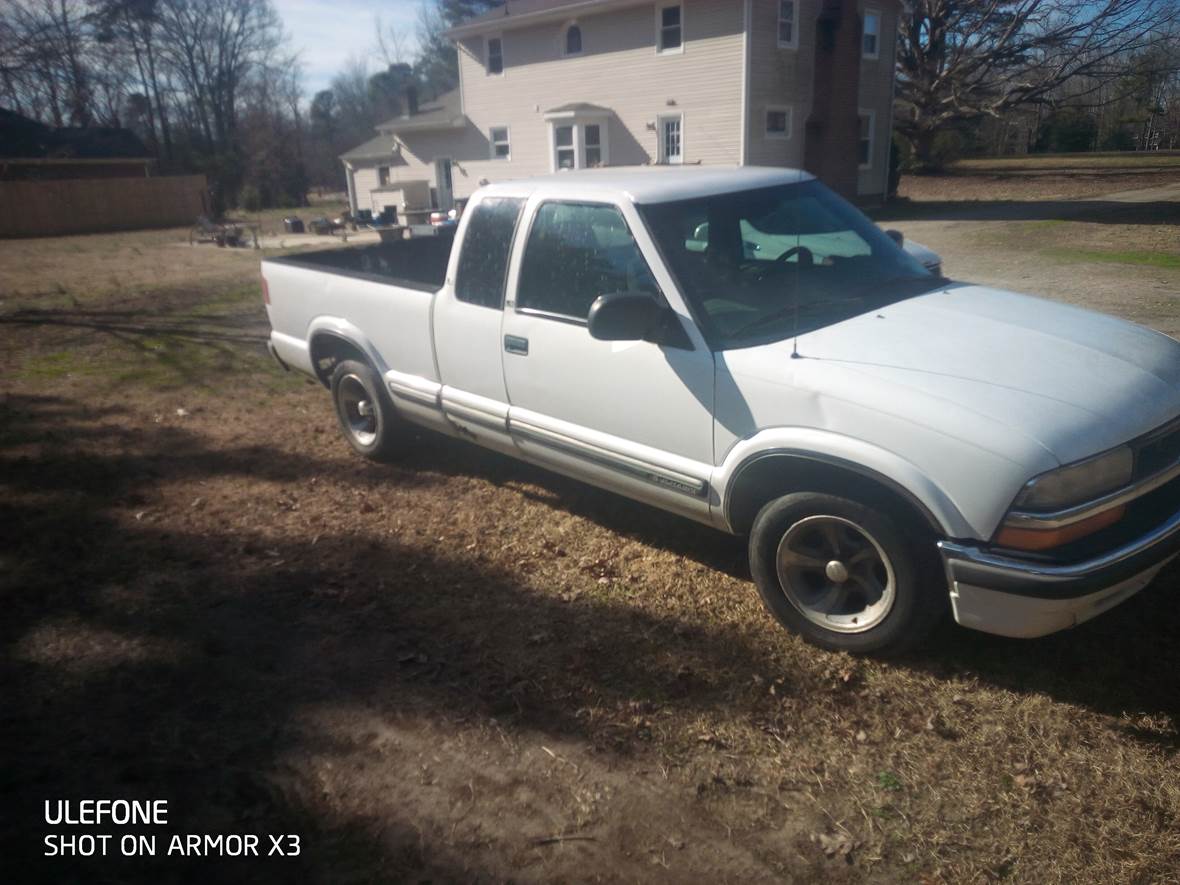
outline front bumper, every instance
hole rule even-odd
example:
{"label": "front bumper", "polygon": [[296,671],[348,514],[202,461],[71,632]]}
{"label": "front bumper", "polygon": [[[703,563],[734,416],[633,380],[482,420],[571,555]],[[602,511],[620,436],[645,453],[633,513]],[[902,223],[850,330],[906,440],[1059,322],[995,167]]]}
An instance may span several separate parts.
{"label": "front bumper", "polygon": [[945,540],[938,544],[943,559],[956,621],[964,626],[1006,636],[1032,638],[1075,626],[1121,603],[1147,585],[1171,558],[1180,553],[1180,512],[1138,538],[1104,554],[1078,563],[1056,564],[1026,560],[994,553],[980,546]]}

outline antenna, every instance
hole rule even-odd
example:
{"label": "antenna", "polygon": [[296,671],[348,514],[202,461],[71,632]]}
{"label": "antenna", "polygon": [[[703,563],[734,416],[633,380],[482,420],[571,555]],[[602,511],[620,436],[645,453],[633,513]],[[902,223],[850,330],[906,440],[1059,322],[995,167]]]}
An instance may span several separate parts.
{"label": "antenna", "polygon": [[791,359],[800,359],[797,346],[798,342],[799,311],[798,292],[796,287],[794,310],[793,331],[792,329],[793,341]]}

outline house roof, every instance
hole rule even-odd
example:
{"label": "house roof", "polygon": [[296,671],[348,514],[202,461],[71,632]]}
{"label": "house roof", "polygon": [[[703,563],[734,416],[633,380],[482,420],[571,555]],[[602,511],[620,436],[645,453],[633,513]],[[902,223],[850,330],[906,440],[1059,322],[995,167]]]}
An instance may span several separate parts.
{"label": "house roof", "polygon": [[51,127],[9,110],[0,108],[0,156],[8,158],[40,158],[66,160],[150,159],[150,154],[143,142],[130,130],[112,127]]}
{"label": "house roof", "polygon": [[394,135],[386,133],[382,133],[360,145],[349,150],[339,156],[340,160],[353,160],[376,159],[388,157],[392,154],[394,146]]}
{"label": "house roof", "polygon": [[571,102],[549,109],[544,112],[545,115],[588,114],[610,114],[611,110],[605,107],[586,102]]}
{"label": "house roof", "polygon": [[455,89],[440,95],[432,101],[420,105],[417,113],[410,115],[406,114],[384,121],[376,127],[380,132],[396,134],[403,132],[422,131],[457,128],[461,127],[466,122],[462,110],[459,90]]}
{"label": "house roof", "polygon": [[418,113],[411,115],[401,115],[387,120],[377,125],[378,135],[340,155],[342,161],[383,159],[389,157],[395,149],[396,136],[401,133],[459,128],[465,124],[466,119],[461,110],[459,90],[453,90],[439,96],[434,100],[420,105]]}
{"label": "house roof", "polygon": [[451,39],[492,30],[505,29],[535,23],[546,19],[567,17],[582,12],[596,11],[600,8],[619,7],[631,5],[639,5],[642,0],[506,0],[503,4],[495,7],[487,12],[464,21],[443,33]]}

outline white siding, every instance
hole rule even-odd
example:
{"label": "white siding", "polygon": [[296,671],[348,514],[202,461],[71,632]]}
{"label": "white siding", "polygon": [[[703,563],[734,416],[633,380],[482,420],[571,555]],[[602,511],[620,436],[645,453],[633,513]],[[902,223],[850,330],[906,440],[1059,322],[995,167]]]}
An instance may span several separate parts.
{"label": "white siding", "polygon": [[[822,4],[821,0],[799,0],[797,49],[779,48],[777,40],[778,0],[752,0],[752,29],[750,51],[750,108],[748,162],[753,165],[773,165],[802,166],[804,158],[805,125],[811,111],[817,18]],[[894,0],[860,1],[860,9],[872,8],[881,14],[881,23],[878,59],[861,58],[858,108],[850,109],[853,114],[861,107],[875,111],[874,154],[872,168],[858,173],[858,192],[867,198],[881,195],[885,185],[897,18]],[[767,106],[786,105],[793,108],[792,136],[788,140],[765,138],[765,113]]]}
{"label": "white siding", "polygon": [[[501,31],[505,71],[499,76],[485,73],[483,36],[463,39],[458,46],[464,111],[469,122],[465,129],[402,134],[401,149],[390,158],[390,182],[423,180],[435,187],[435,158],[451,157],[454,194],[460,199],[470,195],[482,182],[550,173],[552,169],[550,125],[543,116],[547,109],[577,101],[600,105],[614,112],[604,123],[611,166],[657,162],[657,131],[647,128],[665,114],[683,115],[684,163],[742,163],[742,126],[746,124],[746,163],[801,167],[812,92],[816,21],[822,0],[798,0],[797,49],[780,49],[777,40],[778,0],[751,0],[751,31],[749,40],[748,119],[742,120],[744,0],[686,0],[683,5],[683,53],[656,53],[656,3],[617,9],[577,17],[584,45],[581,55],[564,56],[562,40],[568,21]],[[860,0],[881,14],[879,60],[862,59],[859,106],[876,111],[873,168],[859,173],[859,192],[868,197],[880,194],[885,184],[897,12],[894,0]],[[786,139],[765,137],[766,108],[791,107],[791,136]],[[511,160],[491,159],[490,129],[502,125],[510,129]],[[376,168],[357,167],[357,202],[363,209],[376,182]],[[380,209],[380,194],[373,194],[374,209]]]}
{"label": "white siding", "polygon": [[[684,163],[740,163],[743,0],[686,0],[683,15],[684,52],[658,55],[655,50],[655,4],[578,17],[584,46],[580,56],[563,57],[561,40],[566,23],[547,24],[502,32],[505,73],[489,77],[484,69],[482,36],[463,40],[459,49],[465,111],[482,143],[454,172],[456,196],[469,195],[481,179],[499,180],[551,172],[549,123],[543,117],[547,109],[572,102],[588,102],[614,111],[606,123],[610,165],[641,164],[657,160],[657,132],[646,127],[662,114],[683,114]],[[492,126],[505,126],[511,129],[511,161],[488,160],[487,131]]]}
{"label": "white siding", "polygon": [[[820,6],[819,0],[796,0],[799,7],[795,49],[779,48],[778,43],[778,0],[753,0],[751,12],[749,118],[747,162],[752,165],[803,167],[805,127],[811,109],[816,21]],[[770,139],[765,136],[765,110],[772,106],[789,106],[792,110],[791,138]]]}
{"label": "white siding", "polygon": [[373,204],[372,197],[377,195],[372,193],[378,185],[378,174],[376,166],[354,166],[354,177],[358,210],[370,209],[371,210],[380,211],[380,207]]}

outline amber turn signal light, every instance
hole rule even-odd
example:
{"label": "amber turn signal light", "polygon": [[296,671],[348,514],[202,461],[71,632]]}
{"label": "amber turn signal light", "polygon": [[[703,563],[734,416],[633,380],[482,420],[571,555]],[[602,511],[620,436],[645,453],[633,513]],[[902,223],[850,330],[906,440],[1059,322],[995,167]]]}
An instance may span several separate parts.
{"label": "amber turn signal light", "polygon": [[1121,505],[1068,525],[1052,529],[1019,528],[1008,526],[1002,527],[995,539],[995,543],[1000,546],[1031,551],[1040,551],[1058,547],[1098,531],[1119,521],[1125,514],[1125,506]]}

